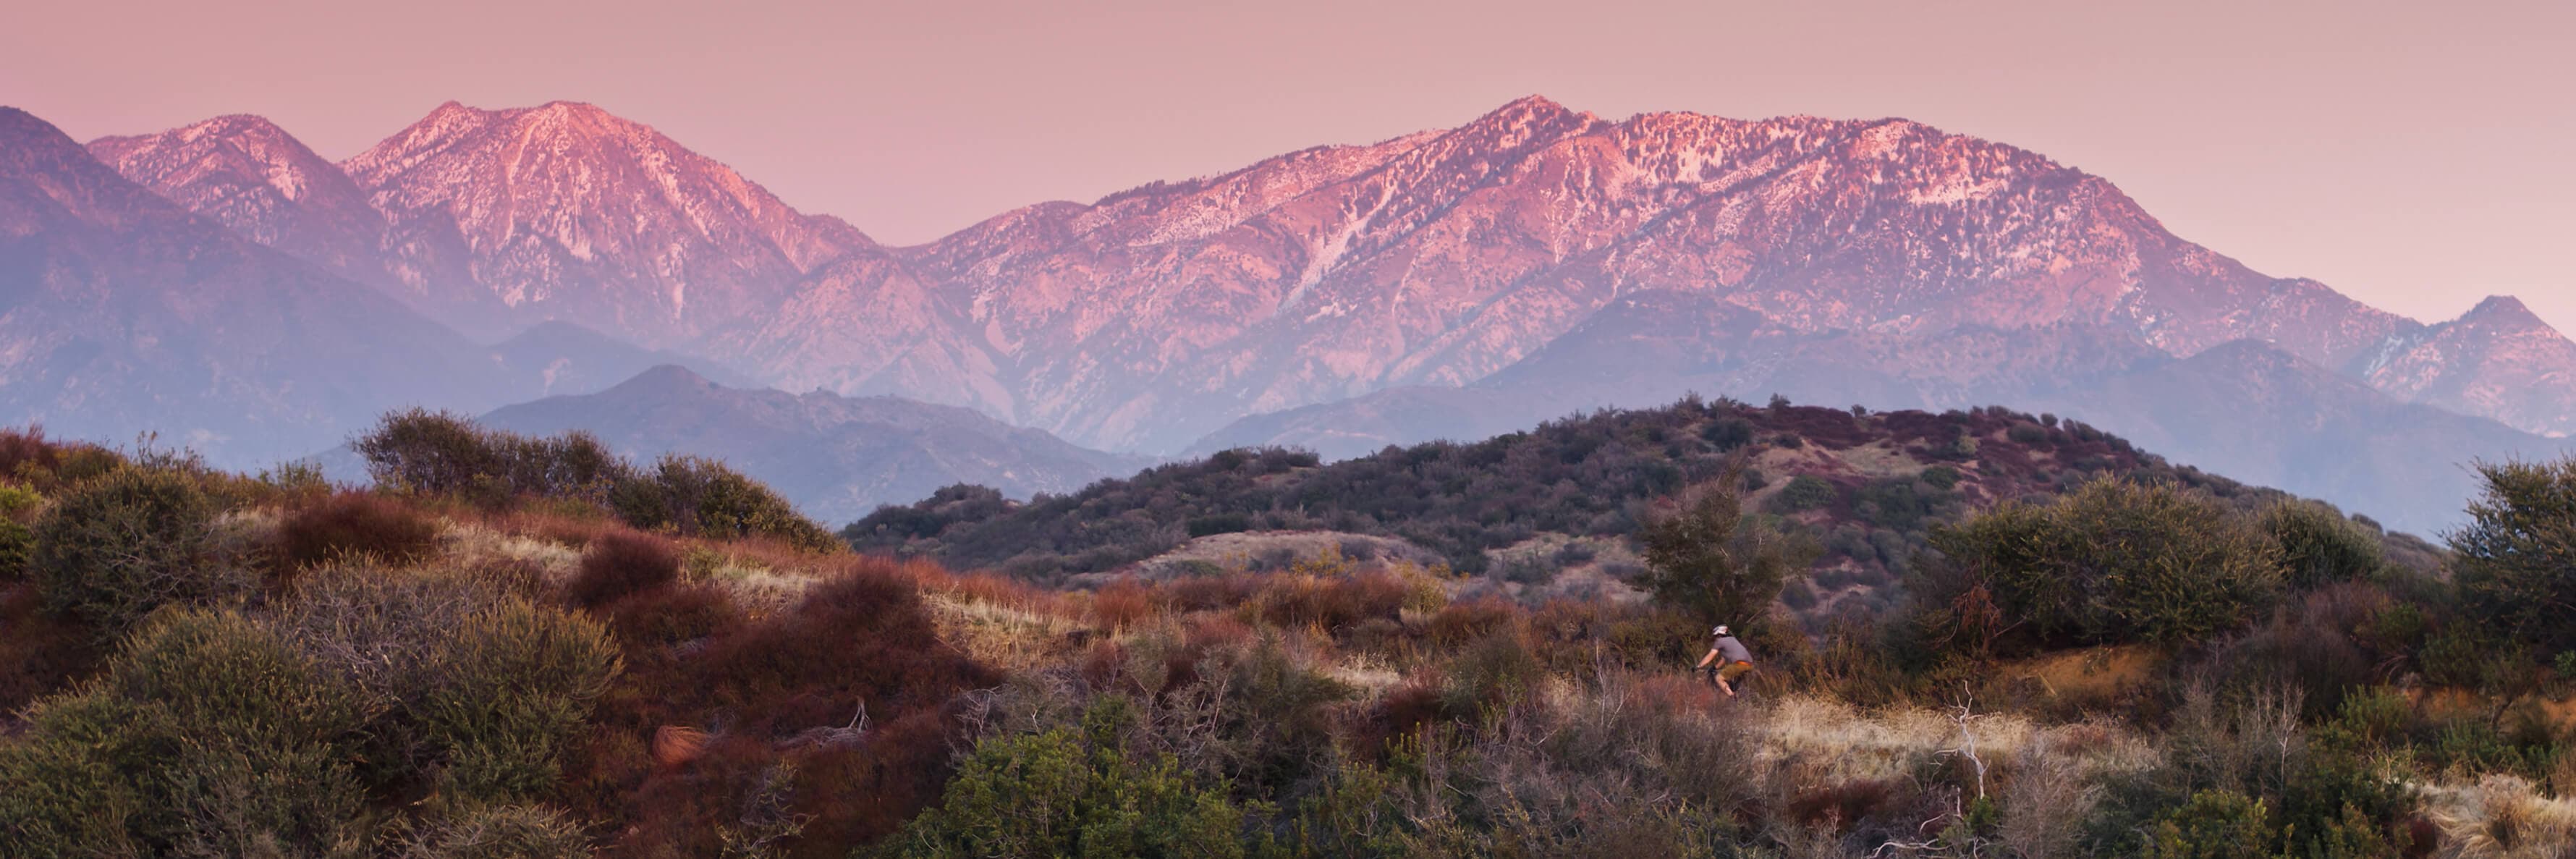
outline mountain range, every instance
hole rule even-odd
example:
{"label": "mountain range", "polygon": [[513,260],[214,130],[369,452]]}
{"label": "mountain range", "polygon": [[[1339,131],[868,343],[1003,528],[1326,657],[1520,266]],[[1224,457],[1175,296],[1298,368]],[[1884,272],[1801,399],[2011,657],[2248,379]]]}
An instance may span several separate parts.
{"label": "mountain range", "polygon": [[[545,391],[485,347],[459,348],[441,327],[489,341],[553,320],[784,390],[896,396],[963,407],[1093,448],[1160,454],[1238,444],[1298,443],[1343,456],[1393,443],[1503,431],[1588,407],[1665,403],[1684,391],[1902,409],[1995,404],[2062,410],[2188,461],[2368,511],[2402,528],[2433,529],[2457,514],[2467,458],[2552,455],[2576,429],[2576,346],[2510,298],[2492,298],[2458,320],[2427,324],[2365,306],[2311,280],[2270,277],[2174,235],[2109,182],[2028,151],[1903,120],[1733,119],[1663,112],[1610,121],[1533,96],[1454,128],[1294,152],[1218,176],[1149,184],[1086,204],[1052,201],[1012,211],[925,245],[887,248],[839,220],[795,211],[754,182],[644,126],[576,102],[494,112],[451,104],[336,165],[258,117],[223,117],[154,135],[94,140],[91,164],[9,162],[21,185],[65,172],[131,181],[171,228],[162,249],[181,258],[264,245],[262,260],[357,303],[382,294],[401,304],[380,317],[480,363],[437,384],[402,378],[429,358],[403,359],[377,399],[480,406]],[[327,412],[341,425],[379,400],[325,397],[308,385],[233,406],[273,425]],[[25,399],[34,378],[12,371],[0,396]],[[176,289],[164,275],[136,273],[133,289]],[[125,355],[139,379],[160,361]],[[20,236],[54,231],[21,217]]]}

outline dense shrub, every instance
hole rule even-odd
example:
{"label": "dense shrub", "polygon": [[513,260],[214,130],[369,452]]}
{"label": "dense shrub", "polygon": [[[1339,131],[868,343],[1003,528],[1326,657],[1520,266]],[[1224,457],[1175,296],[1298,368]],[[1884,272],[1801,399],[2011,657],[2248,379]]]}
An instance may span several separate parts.
{"label": "dense shrub", "polygon": [[832,534],[796,512],[793,506],[772,489],[713,460],[671,454],[658,461],[650,476],[625,482],[616,488],[611,502],[622,519],[645,530],[666,529],[685,535],[722,540],[753,536],[774,537],[808,550],[825,551],[842,546]]}
{"label": "dense shrub", "polygon": [[1799,475],[1791,480],[1770,502],[1775,510],[1786,513],[1817,509],[1832,505],[1840,498],[1839,490],[1832,484],[1812,475]]}
{"label": "dense shrub", "polygon": [[994,674],[941,642],[914,584],[893,570],[866,565],[810,587],[799,605],[737,635],[713,641],[694,667],[694,679],[710,703],[732,711],[739,730],[759,734],[786,734],[814,727],[847,723],[862,704],[877,714],[935,705],[964,689],[993,683]]}
{"label": "dense shrub", "polygon": [[2576,649],[2576,456],[2548,464],[2521,463],[2481,464],[2484,491],[2468,508],[2470,523],[2448,537],[2455,559],[2459,588],[2471,613],[2511,639],[2538,645],[2545,653]]}
{"label": "dense shrub", "polygon": [[283,561],[299,568],[351,554],[367,554],[394,564],[408,564],[424,558],[436,547],[438,524],[401,503],[366,491],[347,491],[290,511],[281,522],[277,538]]}
{"label": "dense shrub", "polygon": [[1931,539],[1947,560],[1927,594],[1932,606],[1946,606],[1971,591],[1989,594],[2004,626],[2022,626],[2045,642],[2194,642],[2242,625],[2272,600],[2280,585],[2279,550],[2271,541],[2224,506],[2181,489],[2102,480],[2045,507],[2009,505],[1953,528],[1938,529]]}
{"label": "dense shrub", "polygon": [[667,541],[652,536],[617,530],[603,535],[588,546],[572,579],[566,586],[566,598],[575,606],[588,607],[604,606],[621,599],[663,587],[677,580],[680,572],[680,559],[676,549]]}
{"label": "dense shrub", "polygon": [[590,434],[578,430],[550,438],[529,438],[483,428],[457,414],[416,409],[386,414],[375,429],[353,440],[353,447],[367,462],[370,475],[379,485],[401,491],[463,496],[487,503],[499,503],[521,495],[604,500],[611,488],[631,478],[631,468]]}
{"label": "dense shrub", "polygon": [[246,573],[212,556],[211,527],[217,508],[189,474],[167,469],[123,468],[68,490],[34,525],[33,568],[49,606],[113,631],[125,629],[162,604],[206,604],[246,592],[249,582]]}
{"label": "dense shrub", "polygon": [[898,838],[891,856],[1017,859],[1048,857],[1242,857],[1245,811],[1228,800],[1221,788],[1197,786],[1168,756],[1133,759],[1119,737],[1133,713],[1117,699],[1106,699],[1085,716],[1082,730],[1059,729],[1039,734],[986,739],[966,757],[939,807],[920,816]]}
{"label": "dense shrub", "polygon": [[495,610],[471,616],[456,630],[439,666],[440,675],[422,697],[417,715],[427,741],[439,756],[441,782],[460,795],[481,801],[518,801],[543,797],[559,775],[562,759],[592,707],[622,665],[616,648],[603,627],[585,618],[511,599]]}
{"label": "dense shrub", "polygon": [[2369,580],[2378,577],[2386,563],[2379,536],[2348,519],[2327,504],[2309,501],[2285,501],[2268,506],[2258,519],[2258,526],[2281,547],[2286,584],[2304,591],[2337,582]]}
{"label": "dense shrub", "polygon": [[29,712],[29,734],[0,745],[0,824],[12,837],[0,839],[0,855],[316,855],[345,844],[364,795],[349,763],[356,736],[367,716],[361,698],[344,682],[290,646],[275,632],[238,614],[189,611],[166,615],[140,628],[111,661],[98,681],[78,694],[52,699]]}
{"label": "dense shrub", "polygon": [[1738,418],[1711,421],[1704,425],[1701,432],[1701,437],[1719,452],[1730,452],[1751,443],[1755,434],[1754,428],[1748,421]]}
{"label": "dense shrub", "polygon": [[97,477],[126,464],[126,458],[116,452],[86,442],[67,442],[48,439],[41,427],[32,425],[24,428],[0,428],[0,478],[19,483],[38,494],[53,494],[71,485]]}
{"label": "dense shrub", "polygon": [[26,578],[34,558],[36,538],[32,529],[16,521],[0,519],[0,585],[21,581]]}
{"label": "dense shrub", "polygon": [[833,551],[844,545],[839,539],[798,512],[771,488],[714,460],[676,454],[663,456],[649,471],[640,472],[587,433],[577,431],[538,439],[482,428],[457,415],[416,409],[387,415],[376,429],[354,441],[378,484],[404,491],[457,496],[496,507],[519,498],[565,499],[608,506],[631,527],[716,539],[768,536],[811,551]]}
{"label": "dense shrub", "polygon": [[2218,790],[2198,792],[2157,825],[2147,837],[2139,855],[2148,859],[2273,859],[2269,846],[2274,834],[2266,802],[2231,791]]}

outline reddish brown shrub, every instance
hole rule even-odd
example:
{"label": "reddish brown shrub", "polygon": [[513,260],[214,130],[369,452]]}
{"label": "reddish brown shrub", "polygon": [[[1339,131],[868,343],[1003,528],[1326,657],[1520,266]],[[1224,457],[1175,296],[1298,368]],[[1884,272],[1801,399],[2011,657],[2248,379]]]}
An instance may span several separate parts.
{"label": "reddish brown shrub", "polygon": [[2433,820],[2423,816],[2410,816],[2400,824],[2411,839],[2404,853],[2406,859],[2423,859],[2437,854],[2442,844],[2443,832],[2439,825]]}
{"label": "reddish brown shrub", "polygon": [[1161,587],[1166,599],[1179,611],[1206,611],[1223,609],[1247,602],[1258,589],[1258,583],[1250,576],[1239,574],[1186,577],[1164,583]]}
{"label": "reddish brown shrub", "polygon": [[1454,647],[1482,637],[1509,624],[1517,613],[1513,607],[1497,599],[1487,598],[1469,602],[1454,602],[1442,608],[1429,622],[1428,632],[1434,642],[1447,647]]}
{"label": "reddish brown shrub", "polygon": [[714,638],[739,631],[746,622],[745,614],[720,590],[703,584],[652,589],[617,601],[608,619],[612,631],[631,651],[643,648],[663,648],[691,641]]}
{"label": "reddish brown shrub", "polygon": [[1631,705],[1661,716],[1674,717],[1686,714],[1706,712],[1718,705],[1717,690],[1705,681],[1691,676],[1679,676],[1669,673],[1658,673],[1647,677],[1627,690],[1625,698]]}
{"label": "reddish brown shrub", "polygon": [[1444,704],[1445,678],[1435,670],[1424,670],[1388,690],[1379,701],[1351,726],[1348,742],[1352,753],[1373,760],[1383,760],[1394,741],[1418,733],[1426,727],[1448,720],[1451,716]]}
{"label": "reddish brown shrub", "polygon": [[27,484],[40,493],[54,494],[66,484],[104,473],[124,460],[114,452],[85,442],[64,442],[47,439],[41,426],[31,425],[24,428],[0,428],[0,477]]}
{"label": "reddish brown shrub", "polygon": [[0,586],[0,718],[13,713],[40,697],[61,690],[79,678],[88,675],[101,656],[98,630],[41,610],[42,600],[33,583]]}
{"label": "reddish brown shrub", "polygon": [[566,600],[577,607],[605,606],[620,599],[666,587],[678,578],[680,562],[677,551],[667,540],[631,531],[606,531],[588,545],[575,575],[566,587]]}
{"label": "reddish brown shrub", "polygon": [[1094,593],[1091,606],[1094,622],[1104,630],[1113,630],[1131,625],[1154,614],[1156,607],[1151,594],[1133,579],[1121,579]]}
{"label": "reddish brown shrub", "polygon": [[339,492],[288,512],[281,524],[277,538],[280,557],[291,567],[304,567],[350,554],[366,554],[393,564],[413,563],[435,551],[439,525],[401,502],[366,490]]}
{"label": "reddish brown shrub", "polygon": [[732,709],[744,730],[790,733],[808,728],[847,723],[863,700],[871,713],[885,715],[942,703],[961,690],[998,683],[996,674],[941,641],[913,583],[889,563],[858,564],[832,580],[813,586],[798,606],[744,632],[711,642],[696,670],[715,703]]}
{"label": "reddish brown shrub", "polygon": [[800,756],[792,809],[808,819],[801,839],[788,850],[787,856],[844,859],[852,846],[874,842],[894,833],[903,823],[940,800],[950,772],[950,752],[956,743],[954,715],[945,709],[925,709],[876,725],[859,748],[824,748]]}
{"label": "reddish brown shrub", "polygon": [[1124,672],[1128,654],[1126,648],[1111,639],[1103,638],[1093,643],[1085,652],[1079,666],[1079,672],[1086,682],[1096,689],[1110,688]]}
{"label": "reddish brown shrub", "polygon": [[[643,641],[697,641],[686,647],[652,647],[646,656],[629,655],[628,670],[599,706],[599,735],[568,767],[565,805],[614,839],[608,855],[677,857],[721,854],[727,827],[748,835],[746,819],[803,820],[803,835],[772,845],[784,856],[847,856],[853,846],[882,838],[939,797],[952,747],[956,694],[998,682],[998,675],[948,647],[936,636],[915,584],[917,576],[946,574],[875,559],[852,559],[828,564],[834,577],[811,588],[799,605],[753,624],[712,589],[690,586],[660,588],[615,602],[609,618],[631,649]],[[653,761],[648,740],[664,725],[710,730],[706,743],[690,760],[666,767]],[[854,741],[812,729],[849,727],[864,701],[867,729]]]}
{"label": "reddish brown shrub", "polygon": [[1255,635],[1252,628],[1241,620],[1230,615],[1202,615],[1191,619],[1185,638],[1186,646],[1193,651],[1202,653],[1212,649],[1240,646],[1251,641]]}
{"label": "reddish brown shrub", "polygon": [[1806,791],[1792,798],[1785,809],[1790,817],[1805,825],[1829,827],[1838,831],[1847,831],[1863,821],[1894,807],[1902,796],[1899,785],[1891,779],[1862,779],[1837,785],[1823,786]]}

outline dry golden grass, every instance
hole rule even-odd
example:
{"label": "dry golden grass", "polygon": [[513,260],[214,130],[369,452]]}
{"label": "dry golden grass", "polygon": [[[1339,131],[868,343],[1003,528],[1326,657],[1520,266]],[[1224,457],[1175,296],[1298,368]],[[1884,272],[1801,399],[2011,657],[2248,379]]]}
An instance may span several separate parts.
{"label": "dry golden grass", "polygon": [[1968,735],[1973,735],[1976,754],[1993,768],[2034,748],[2073,759],[2086,778],[2153,767],[2160,757],[2147,739],[2121,727],[2095,721],[2046,726],[2019,715],[1976,713],[1968,719],[1964,733],[1958,710],[1899,708],[1865,711],[1842,702],[1810,696],[1791,696],[1761,710],[1757,715],[1766,760],[1797,767],[1816,780],[1842,781],[1903,776],[1922,757],[1962,748]]}
{"label": "dry golden grass", "polygon": [[2532,783],[2510,776],[2492,774],[2471,785],[2429,785],[2424,792],[2426,807],[2444,832],[2442,856],[2483,859],[2559,859],[2576,854],[2576,800],[2545,797]]}
{"label": "dry golden grass", "polygon": [[507,532],[476,521],[442,520],[439,556],[449,563],[471,567],[489,566],[498,563],[513,563],[528,566],[548,585],[560,585],[569,580],[578,567],[582,552],[579,548],[549,539]]}
{"label": "dry golden grass", "polygon": [[1081,649],[1072,645],[1078,633],[1088,632],[1090,625],[1082,620],[1046,611],[1033,611],[994,601],[961,599],[954,593],[925,592],[925,602],[932,612],[942,638],[979,662],[1016,673],[1062,662]]}

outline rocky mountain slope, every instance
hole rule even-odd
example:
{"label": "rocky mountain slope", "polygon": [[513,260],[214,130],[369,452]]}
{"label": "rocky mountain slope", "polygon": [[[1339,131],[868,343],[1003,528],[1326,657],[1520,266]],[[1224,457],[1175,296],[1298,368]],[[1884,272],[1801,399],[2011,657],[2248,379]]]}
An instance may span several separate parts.
{"label": "rocky mountain slope", "polygon": [[2358,369],[2366,383],[2393,396],[2466,414],[2492,417],[2511,426],[2558,437],[2576,435],[2576,344],[2534,315],[2516,298],[2491,296],[2461,318],[2396,337],[2374,351]]}
{"label": "rocky mountain slope", "polygon": [[552,435],[575,429],[591,431],[620,453],[643,460],[674,451],[717,458],[778,490],[809,515],[828,522],[847,522],[888,503],[906,503],[958,482],[990,486],[1016,497],[1074,491],[1096,480],[1144,467],[1145,460],[1081,449],[1037,430],[1011,427],[970,410],[885,397],[850,398],[823,392],[801,395],[724,387],[680,366],[666,364],[594,394],[553,397],[496,409],[478,420],[486,426],[529,435]]}
{"label": "rocky mountain slope", "polygon": [[730,168],[680,146],[652,129],[583,104],[562,101],[527,109],[481,110],[452,103],[337,166],[324,162],[284,132],[257,117],[224,117],[151,136],[102,138],[91,151],[130,177],[263,243],[318,261],[348,276],[384,287],[415,307],[475,337],[495,338],[547,320],[572,320],[647,346],[675,345],[775,308],[796,281],[822,263],[875,243],[837,219],[800,214]]}
{"label": "rocky mountain slope", "polygon": [[[488,407],[512,384],[482,349],[378,292],[248,239],[123,178],[53,126],[20,110],[0,107],[0,412],[13,422],[41,423],[59,436],[124,442],[157,431],[161,444],[194,446],[223,462],[265,464],[334,443],[381,410],[419,401]],[[254,194],[229,198],[248,201],[238,211],[258,210]]]}
{"label": "rocky mountain slope", "polygon": [[385,222],[360,189],[339,168],[266,119],[248,114],[219,117],[157,134],[100,138],[87,145],[92,154],[127,177],[250,239],[314,263],[340,276],[381,286],[391,285],[378,253]]}

